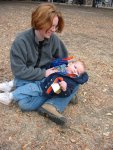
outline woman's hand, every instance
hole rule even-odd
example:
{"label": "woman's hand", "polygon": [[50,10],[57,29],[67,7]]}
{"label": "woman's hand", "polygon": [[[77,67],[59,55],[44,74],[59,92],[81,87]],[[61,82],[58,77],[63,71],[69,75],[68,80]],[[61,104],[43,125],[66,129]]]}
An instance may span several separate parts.
{"label": "woman's hand", "polygon": [[60,83],[59,81],[59,84],[62,90],[65,91],[67,90],[67,83],[65,81],[61,81]]}
{"label": "woman's hand", "polygon": [[52,74],[59,71],[56,70],[53,66],[53,68],[47,69],[45,75],[45,77],[47,77]]}

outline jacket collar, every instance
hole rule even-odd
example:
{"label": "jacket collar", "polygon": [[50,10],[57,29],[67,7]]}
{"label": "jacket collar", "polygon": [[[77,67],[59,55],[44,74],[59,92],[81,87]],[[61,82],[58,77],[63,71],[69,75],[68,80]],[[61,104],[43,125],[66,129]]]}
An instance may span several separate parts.
{"label": "jacket collar", "polygon": [[[33,29],[34,39],[36,44],[39,45],[39,41],[38,38],[35,33],[35,29]],[[50,39],[45,38],[43,44],[44,45],[49,43]]]}

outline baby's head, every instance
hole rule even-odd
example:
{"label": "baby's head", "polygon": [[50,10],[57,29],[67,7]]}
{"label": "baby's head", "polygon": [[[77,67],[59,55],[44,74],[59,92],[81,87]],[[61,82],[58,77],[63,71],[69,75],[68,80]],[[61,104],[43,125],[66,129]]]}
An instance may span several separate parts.
{"label": "baby's head", "polygon": [[78,61],[70,63],[69,63],[67,68],[68,72],[68,73],[77,75],[78,76],[82,75],[85,71],[85,65],[83,61],[78,60]]}

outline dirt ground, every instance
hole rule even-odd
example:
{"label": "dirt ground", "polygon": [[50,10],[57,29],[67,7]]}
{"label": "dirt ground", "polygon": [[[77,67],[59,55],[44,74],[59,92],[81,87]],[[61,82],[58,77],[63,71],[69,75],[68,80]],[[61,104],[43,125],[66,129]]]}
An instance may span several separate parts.
{"label": "dirt ground", "polygon": [[[63,115],[67,117],[68,121],[67,125],[63,127],[57,125],[46,118],[41,116],[36,112],[22,112],[15,103],[8,106],[0,104],[0,150],[113,150],[113,9],[101,9],[93,8],[62,5],[57,5],[62,11],[65,18],[65,28],[63,33],[59,35],[66,45],[71,55],[75,56],[76,59],[80,58],[85,61],[87,68],[89,76],[89,80],[87,84],[81,86],[78,94],[80,97],[79,103],[76,105],[69,104],[65,111]],[[10,47],[17,33],[21,31],[30,27],[30,21],[31,13],[35,8],[39,4],[35,3],[9,2],[0,2],[0,82],[12,79],[12,76],[9,61],[9,55]]]}

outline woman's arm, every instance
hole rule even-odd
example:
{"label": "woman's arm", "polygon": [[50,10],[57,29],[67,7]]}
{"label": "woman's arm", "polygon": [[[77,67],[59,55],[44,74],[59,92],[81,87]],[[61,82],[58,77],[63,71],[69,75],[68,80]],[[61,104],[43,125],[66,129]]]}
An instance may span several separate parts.
{"label": "woman's arm", "polygon": [[[12,44],[10,55],[11,67],[13,75],[17,78],[24,80],[39,80],[45,77],[45,73],[46,71],[45,69],[37,68],[35,66],[37,61],[36,57],[39,57],[35,55],[35,52],[34,54],[34,58],[33,55],[29,49],[28,45],[22,40],[20,39],[17,40]],[[31,53],[31,58],[28,58],[28,53]]]}

